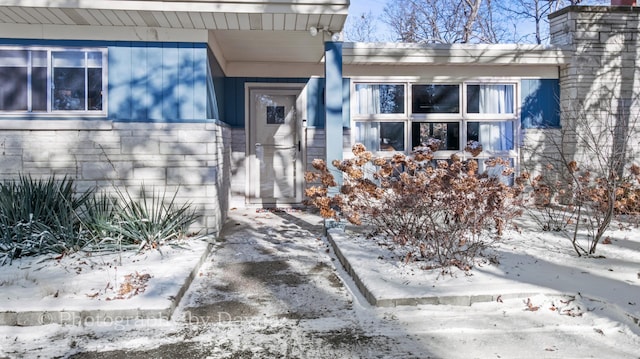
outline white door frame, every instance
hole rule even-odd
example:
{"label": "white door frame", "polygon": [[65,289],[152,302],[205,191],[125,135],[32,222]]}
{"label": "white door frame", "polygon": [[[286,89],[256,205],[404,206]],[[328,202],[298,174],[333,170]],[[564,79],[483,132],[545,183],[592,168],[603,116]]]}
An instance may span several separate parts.
{"label": "white door frame", "polygon": [[[302,203],[304,187],[304,172],[306,164],[305,158],[306,148],[305,150],[304,131],[303,125],[306,123],[307,112],[306,83],[269,83],[247,82],[245,86],[245,171],[246,175],[245,186],[245,204],[252,206],[258,206],[262,204],[273,205],[273,206],[298,204]],[[252,131],[254,131],[256,125],[252,123],[251,114],[251,98],[250,94],[252,90],[275,90],[279,91],[284,90],[291,90],[297,93],[296,104],[296,134],[299,145],[299,151],[297,151],[295,171],[295,189],[296,195],[294,199],[289,201],[278,201],[275,203],[265,203],[259,198],[254,198],[252,182],[252,172],[258,160],[252,150],[256,146],[252,141]]]}

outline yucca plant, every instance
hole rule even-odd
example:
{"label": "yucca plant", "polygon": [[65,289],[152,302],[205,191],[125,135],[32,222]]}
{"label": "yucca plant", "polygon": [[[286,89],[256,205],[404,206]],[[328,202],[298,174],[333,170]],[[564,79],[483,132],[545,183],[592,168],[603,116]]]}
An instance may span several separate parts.
{"label": "yucca plant", "polygon": [[92,209],[93,213],[87,216],[90,220],[87,224],[96,239],[97,249],[104,250],[116,250],[158,248],[164,243],[186,236],[189,227],[201,216],[191,208],[191,204],[178,205],[176,201],[177,191],[172,197],[167,198],[166,192],[160,193],[153,190],[150,196],[143,186],[140,191],[140,198],[136,199],[127,191],[116,190],[116,198],[111,198],[104,194],[94,202]]}
{"label": "yucca plant", "polygon": [[46,179],[34,179],[29,176],[21,176],[15,181],[6,181],[0,185],[0,252],[4,254],[4,260],[25,256],[50,253],[63,253],[81,249],[88,241],[87,233],[82,229],[78,211],[94,193],[91,189],[79,196],[75,193],[73,180],[65,176],[61,181],[53,177]]}

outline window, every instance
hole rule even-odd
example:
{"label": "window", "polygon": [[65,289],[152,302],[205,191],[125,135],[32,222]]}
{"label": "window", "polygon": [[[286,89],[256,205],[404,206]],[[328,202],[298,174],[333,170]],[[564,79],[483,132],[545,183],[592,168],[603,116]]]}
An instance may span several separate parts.
{"label": "window", "polygon": [[459,107],[459,100],[460,96],[459,85],[446,85],[431,84],[427,85],[412,85],[412,111],[414,114],[431,113],[449,113],[456,114],[460,112]]}
{"label": "window", "polygon": [[[368,149],[381,155],[389,155],[386,151],[407,152],[434,139],[441,141],[440,148],[435,158],[446,159],[453,153],[461,153],[469,141],[478,141],[484,150],[478,155],[480,162],[493,157],[509,158],[512,163],[517,164],[518,152],[516,140],[519,108],[516,100],[517,82],[474,82],[470,81],[455,84],[449,83],[357,83],[353,84],[352,127],[352,142],[364,144]],[[472,157],[468,152],[463,156]]]}
{"label": "window", "polygon": [[106,49],[92,49],[94,50],[53,48],[45,49],[35,48],[31,49],[0,49],[0,112],[20,112],[39,113],[72,112],[104,113],[104,106],[106,90]]}
{"label": "window", "polygon": [[404,151],[405,149],[404,122],[357,122],[355,128],[355,142],[364,144],[367,149],[374,152],[381,151]]}
{"label": "window", "polygon": [[476,141],[483,145],[483,151],[498,152],[502,152],[509,151],[514,149],[514,125],[513,121],[495,121],[491,122],[467,122],[467,141]]}
{"label": "window", "polygon": [[361,115],[396,114],[400,114],[404,113],[404,85],[388,84],[357,84],[355,88],[356,114]]}
{"label": "window", "polygon": [[414,147],[421,146],[427,143],[431,138],[440,140],[442,142],[440,150],[460,150],[460,124],[457,122],[412,122],[412,143]]}
{"label": "window", "polygon": [[514,103],[514,84],[485,84],[481,85],[467,85],[467,113],[474,114],[514,114],[515,110]]}

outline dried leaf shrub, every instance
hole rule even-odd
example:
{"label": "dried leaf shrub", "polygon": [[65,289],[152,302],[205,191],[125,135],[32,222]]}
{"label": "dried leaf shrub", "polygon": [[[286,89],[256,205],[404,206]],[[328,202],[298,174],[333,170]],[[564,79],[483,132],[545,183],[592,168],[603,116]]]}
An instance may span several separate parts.
{"label": "dried leaf shrub", "polygon": [[536,210],[532,217],[540,224],[542,231],[556,231],[564,233],[568,236],[576,253],[580,256],[593,256],[607,229],[614,215],[620,214],[633,215],[640,215],[640,167],[634,164],[630,167],[628,176],[621,178],[613,172],[606,176],[596,176],[589,169],[584,169],[575,161],[568,161],[562,169],[549,164],[537,176],[531,176],[528,172],[524,172],[515,180],[522,192],[522,204]]}
{"label": "dried leaf shrub", "polygon": [[[397,154],[390,158],[375,157],[361,144],[357,144],[352,148],[353,158],[332,162],[333,166],[343,173],[343,183],[338,194],[330,195],[328,187],[336,186],[333,176],[322,159],[313,161],[314,172],[307,173],[307,180],[322,182],[306,190],[308,203],[318,208],[322,216],[339,220],[343,218],[356,225],[364,224],[372,226],[375,232],[407,249],[407,258],[426,261],[425,268],[447,268],[454,266],[464,270],[472,269],[476,256],[493,240],[499,237],[512,218],[521,212],[515,205],[518,188],[505,185],[500,178],[478,173],[478,164],[476,160],[463,160],[456,154],[448,160],[435,160],[433,151],[441,145],[432,141],[428,146],[418,147],[408,156]],[[492,159],[485,162],[486,166],[502,168],[502,179],[507,178],[513,173],[508,161],[500,159]]]}

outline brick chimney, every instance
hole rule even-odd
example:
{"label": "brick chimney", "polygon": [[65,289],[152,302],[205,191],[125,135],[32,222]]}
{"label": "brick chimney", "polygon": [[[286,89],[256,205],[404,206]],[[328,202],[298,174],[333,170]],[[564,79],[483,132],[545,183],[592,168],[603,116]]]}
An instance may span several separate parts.
{"label": "brick chimney", "polygon": [[611,5],[614,6],[635,6],[636,4],[636,0],[611,0]]}

